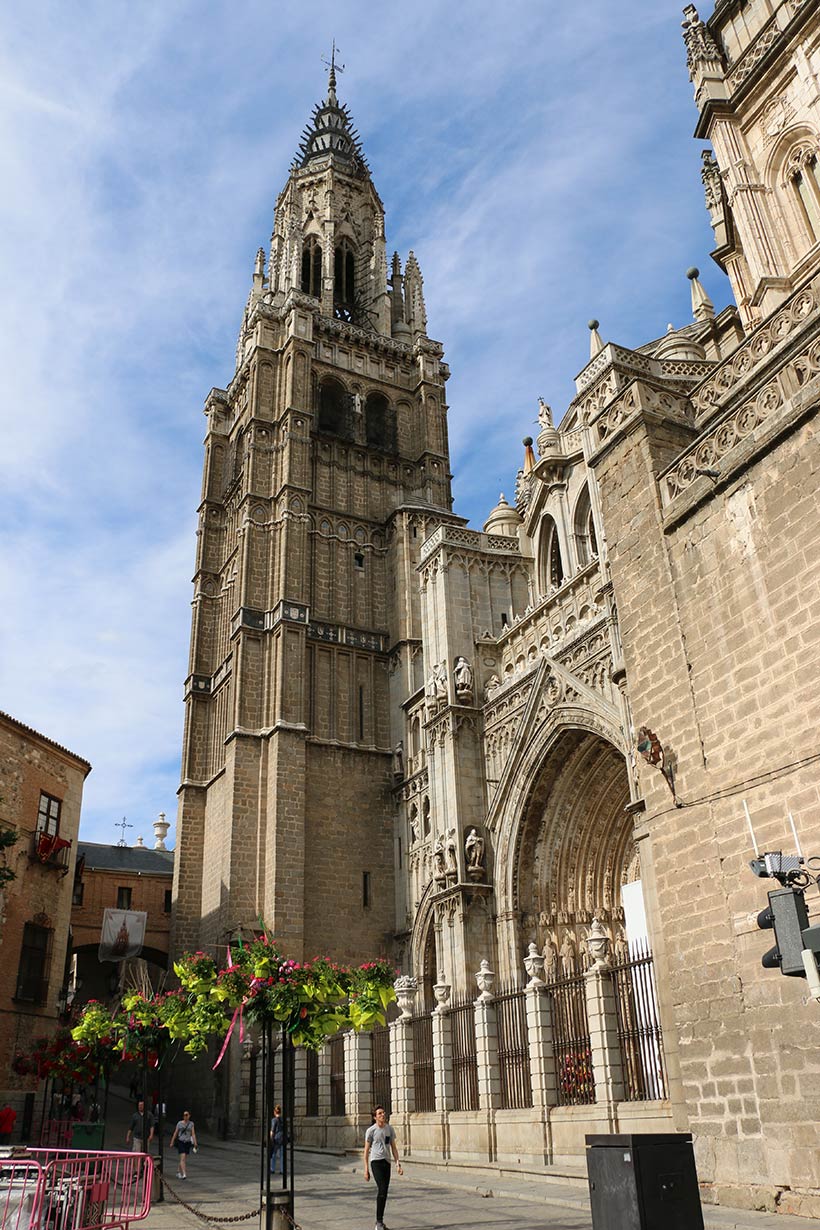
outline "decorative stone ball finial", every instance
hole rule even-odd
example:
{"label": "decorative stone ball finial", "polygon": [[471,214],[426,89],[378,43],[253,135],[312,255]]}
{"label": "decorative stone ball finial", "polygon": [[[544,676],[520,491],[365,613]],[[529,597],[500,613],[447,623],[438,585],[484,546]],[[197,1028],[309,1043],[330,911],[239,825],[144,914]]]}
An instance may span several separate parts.
{"label": "decorative stone ball finial", "polygon": [[699,276],[700,271],[697,267],[692,266],[687,269],[686,273],[686,277],[691,281],[697,279]]}
{"label": "decorative stone ball finial", "polygon": [[531,447],[533,444],[533,439],[530,435],[523,438],[522,442],[525,448]]}
{"label": "decorative stone ball finial", "polygon": [[598,329],[600,324],[598,320],[593,318],[588,321],[588,327],[590,331],[594,331]]}
{"label": "decorative stone ball finial", "polygon": [[480,970],[474,975],[480,992],[477,1002],[482,1003],[486,1003],[492,1001],[492,989],[496,975],[485,958],[480,961]]}

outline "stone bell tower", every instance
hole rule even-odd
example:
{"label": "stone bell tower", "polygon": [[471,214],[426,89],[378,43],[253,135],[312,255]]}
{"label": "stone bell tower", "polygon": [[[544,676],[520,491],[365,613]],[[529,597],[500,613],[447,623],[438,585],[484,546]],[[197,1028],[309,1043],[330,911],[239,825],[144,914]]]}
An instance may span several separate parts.
{"label": "stone bell tower", "polygon": [[395,875],[402,856],[394,819],[396,746],[403,733],[400,702],[422,684],[416,568],[423,539],[440,521],[452,518],[442,346],[428,338],[421,272],[412,251],[404,264],[386,255],[384,211],[347,109],[338,103],[332,65],[325,99],[314,109],[276,207],[269,259],[260,248],[237,345],[236,369],[226,389],[213,389],[207,397],[204,474],[199,519],[179,810],[173,927],[175,950],[221,943],[240,926],[251,930],[263,916],[289,955],[311,957],[321,952],[342,959],[390,952],[396,927]]}

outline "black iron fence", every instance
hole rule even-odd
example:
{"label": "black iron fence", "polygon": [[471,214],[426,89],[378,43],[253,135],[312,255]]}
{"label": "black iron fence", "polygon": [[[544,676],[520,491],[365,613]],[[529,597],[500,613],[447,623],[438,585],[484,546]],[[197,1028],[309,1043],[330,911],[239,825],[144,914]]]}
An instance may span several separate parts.
{"label": "black iron fence", "polygon": [[559,1105],[578,1105],[595,1103],[595,1085],[593,1072],[585,987],[586,979],[584,973],[547,983],[547,992],[550,997],[553,1037],[553,1048]]}
{"label": "black iron fence", "polygon": [[612,966],[612,981],[615,997],[618,1036],[624,1076],[625,1097],[627,1101],[661,1100],[667,1098],[667,1086],[655,982],[653,956],[646,943],[638,941],[632,944],[630,957]]}
{"label": "black iron fence", "polygon": [[388,1116],[391,1112],[391,1074],[390,1051],[390,1029],[386,1026],[375,1026],[371,1034],[371,1074],[373,1101],[374,1107],[379,1105],[383,1106]]}
{"label": "black iron fence", "polygon": [[474,1001],[469,1001],[454,1005],[449,1013],[452,1036],[453,1100],[454,1110],[478,1110],[479,1103]]}
{"label": "black iron fence", "polygon": [[526,999],[524,990],[511,990],[500,994],[495,998],[498,1038],[498,1062],[500,1082],[501,1105],[502,1109],[527,1108],[533,1105],[526,1011]]}
{"label": "black iron fence", "polygon": [[330,1112],[332,1116],[343,1116],[345,1112],[345,1075],[344,1052],[344,1035],[334,1037],[330,1041]]}
{"label": "black iron fence", "polygon": [[429,1012],[413,1017],[411,1022],[413,1054],[414,1092],[414,1108],[416,1112],[427,1113],[435,1110],[435,1090],[432,1016]]}

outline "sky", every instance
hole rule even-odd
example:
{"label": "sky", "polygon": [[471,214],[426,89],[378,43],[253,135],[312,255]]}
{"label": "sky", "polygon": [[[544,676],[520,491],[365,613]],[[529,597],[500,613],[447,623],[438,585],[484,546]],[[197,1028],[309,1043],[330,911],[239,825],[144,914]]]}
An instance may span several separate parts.
{"label": "sky", "polygon": [[429,335],[443,342],[452,373],[448,389],[455,510],[479,528],[502,490],[510,497],[540,395],[563,415],[589,353],[588,319],[597,317],[603,339],[634,347],[692,320],[686,268],[695,263],[718,310],[730,301],[728,282],[709,257],[712,241],[699,175],[701,143],[692,139],[696,116],[680,30],[680,6],[661,0],[590,1],[574,6],[541,0],[387,3],[267,0],[143,3],[31,0],[0,12],[0,358],[5,385],[0,468],[0,708],[92,762],[84,793],[81,836],[115,843],[123,816],[148,843],[159,811],[175,818],[204,424],[202,405],[210,387],[227,387],[256,250],[269,244],[274,206],[312,107],[324,94],[331,39],[340,47],[339,96],[352,113],[386,212],[388,251],[414,249],[424,276]]}

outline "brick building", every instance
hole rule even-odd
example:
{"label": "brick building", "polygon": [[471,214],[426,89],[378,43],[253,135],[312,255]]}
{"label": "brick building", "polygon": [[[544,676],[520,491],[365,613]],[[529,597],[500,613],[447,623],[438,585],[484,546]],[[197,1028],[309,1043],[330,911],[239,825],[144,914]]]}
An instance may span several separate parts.
{"label": "brick building", "polygon": [[31,1077],[19,1077],[11,1067],[16,1050],[28,1051],[34,1037],[52,1033],[65,1000],[70,944],[71,899],[83,786],[91,767],[88,762],[10,716],[0,713],[0,828],[17,833],[17,841],[5,853],[5,865],[15,876],[0,887],[0,1101],[8,1099],[18,1112],[17,1132],[25,1125],[26,1096],[37,1084]]}
{"label": "brick building", "polygon": [[[210,393],[180,805],[175,927],[179,945],[219,940],[263,913],[295,957],[322,949],[350,958],[389,945],[406,972],[405,1016],[383,1037],[341,1039],[300,1073],[304,1136],[320,1142],[354,1142],[375,1091],[390,1095],[402,1138],[415,1155],[537,1168],[580,1165],[586,1131],[692,1130],[701,1180],[711,1200],[819,1214],[818,1005],[804,1002],[805,984],[759,966],[767,942],[755,925],[768,888],[750,874],[746,800],[764,848],[790,847],[789,810],[808,853],[820,852],[816,739],[820,691],[820,545],[816,408],[820,391],[820,24],[817,0],[721,0],[707,23],[687,7],[683,31],[704,149],[702,178],[721,264],[737,302],[717,315],[692,268],[692,323],[632,350],[604,340],[592,321],[590,359],[562,416],[540,404],[538,439],[528,439],[512,505],[501,498],[479,533],[451,514],[442,347],[428,338],[418,262],[386,261],[383,211],[332,76],[278,202],[269,262],[260,250],[229,388]],[[235,1056],[233,1099],[254,1083]]]}
{"label": "brick building", "polygon": [[77,1006],[92,998],[104,1001],[116,990],[120,971],[119,964],[98,961],[98,954],[104,910],[110,908],[147,912],[144,945],[139,957],[147,963],[147,972],[155,988],[168,967],[174,853],[165,848],[163,837],[169,826],[162,816],[153,826],[157,832],[153,849],[143,845],[141,837],[135,846],[80,842],[78,849],[78,873],[75,877],[71,917],[73,944],[73,979],[77,989],[73,1003]]}

